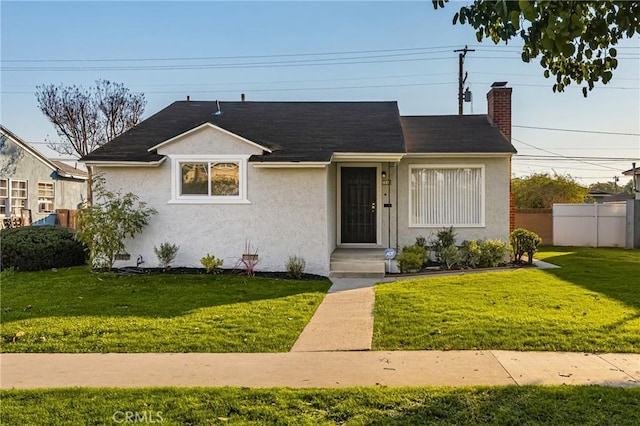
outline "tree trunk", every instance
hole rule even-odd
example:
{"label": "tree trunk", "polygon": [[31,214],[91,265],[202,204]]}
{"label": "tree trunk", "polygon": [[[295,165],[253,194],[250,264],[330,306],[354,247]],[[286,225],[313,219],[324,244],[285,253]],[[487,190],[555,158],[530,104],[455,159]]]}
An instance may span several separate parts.
{"label": "tree trunk", "polygon": [[86,202],[87,206],[92,206],[93,204],[93,171],[91,166],[87,166],[88,180],[87,178],[86,186],[87,184],[86,191]]}

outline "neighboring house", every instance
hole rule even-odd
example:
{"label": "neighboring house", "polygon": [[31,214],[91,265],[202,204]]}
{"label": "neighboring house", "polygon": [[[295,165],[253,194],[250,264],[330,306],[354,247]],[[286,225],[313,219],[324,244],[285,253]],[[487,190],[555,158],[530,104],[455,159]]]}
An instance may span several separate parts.
{"label": "neighboring house", "polygon": [[511,156],[516,152],[511,143],[511,89],[495,83],[488,95],[489,115],[400,117],[396,102],[221,102],[177,101],[81,159],[105,177],[109,189],[133,192],[158,211],[142,234],[127,242],[127,251],[134,260],[141,254],[149,267],[156,264],[153,248],[166,240],[180,246],[174,265],[200,267],[199,259],[208,253],[224,259],[224,267],[234,267],[248,242],[259,251],[259,270],[282,271],[290,255],[302,256],[307,262],[307,272],[328,275],[335,248],[397,248],[414,243],[417,235],[428,237],[443,227],[454,226],[459,240],[493,238],[508,241],[510,226],[510,184]]}
{"label": "neighboring house", "polygon": [[86,172],[67,165],[61,162],[50,160],[4,127],[0,125],[0,220],[9,217],[21,217],[26,213],[30,212],[33,225],[55,224],[56,209],[76,209],[86,193]]}

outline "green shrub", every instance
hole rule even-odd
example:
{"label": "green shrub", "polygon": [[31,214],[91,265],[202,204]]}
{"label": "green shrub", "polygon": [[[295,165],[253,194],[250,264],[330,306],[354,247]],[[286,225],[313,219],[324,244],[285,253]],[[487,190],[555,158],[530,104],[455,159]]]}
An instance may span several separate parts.
{"label": "green shrub", "polygon": [[159,248],[154,246],[154,251],[157,257],[161,267],[166,271],[170,268],[170,264],[175,258],[180,247],[168,242],[163,242]]}
{"label": "green shrub", "polygon": [[450,270],[457,266],[461,264],[462,258],[461,254],[458,248],[454,245],[450,245],[445,247],[440,250],[439,255],[442,261],[441,266],[448,270]]}
{"label": "green shrub", "polygon": [[34,271],[55,268],[84,265],[87,261],[87,251],[85,246],[75,239],[75,233],[67,228],[51,226],[33,226],[27,227],[7,229],[0,231],[0,245],[1,249],[0,264],[1,269],[13,268],[17,271]]}
{"label": "green shrub", "polygon": [[465,267],[473,268],[477,268],[480,263],[482,254],[480,243],[476,240],[470,240],[472,241],[464,240],[460,249],[461,265]]}
{"label": "green shrub", "polygon": [[396,258],[400,268],[401,272],[406,272],[411,271],[420,270],[422,266],[427,260],[427,252],[425,248],[421,246],[417,245],[412,245],[403,247],[402,251]]}
{"label": "green shrub", "polygon": [[423,236],[422,235],[418,235],[416,238],[416,240],[415,245],[420,246],[428,250],[429,247],[427,239]]}
{"label": "green shrub", "polygon": [[288,276],[294,279],[300,279],[303,277],[306,267],[306,261],[301,257],[294,256],[290,256],[285,266]]}
{"label": "green shrub", "polygon": [[535,233],[522,228],[517,228],[510,235],[510,243],[514,257],[514,262],[518,263],[522,263],[522,256],[526,253],[528,257],[528,264],[532,264],[534,255],[537,250],[538,245],[541,243],[542,239]]}
{"label": "green shrub", "polygon": [[206,256],[200,259],[201,264],[205,267],[207,273],[219,273],[223,264],[223,260],[216,257],[208,253]]}
{"label": "green shrub", "polygon": [[442,265],[446,263],[444,258],[442,256],[442,251],[448,247],[455,246],[456,234],[453,227],[444,228],[436,233],[435,241],[433,239],[431,246],[436,256],[436,261]]}
{"label": "green shrub", "polygon": [[489,239],[480,241],[479,244],[481,253],[479,267],[496,267],[505,261],[505,258],[508,251],[508,247],[506,243],[502,241]]}
{"label": "green shrub", "polygon": [[139,201],[139,197],[132,193],[111,192],[106,189],[104,177],[97,174],[94,178],[93,192],[94,196],[94,204],[81,209],[78,213],[78,227],[77,238],[88,246],[90,254],[90,263],[94,268],[111,269],[115,263],[117,254],[126,252],[125,239],[134,237],[147,225],[151,216],[158,212],[154,209],[146,207],[146,203]]}

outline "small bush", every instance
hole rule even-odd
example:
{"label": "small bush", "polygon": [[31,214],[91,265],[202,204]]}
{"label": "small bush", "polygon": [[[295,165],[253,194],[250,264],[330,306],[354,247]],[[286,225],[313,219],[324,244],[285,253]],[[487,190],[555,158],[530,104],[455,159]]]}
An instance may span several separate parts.
{"label": "small bush", "polygon": [[458,248],[454,245],[450,245],[443,248],[439,251],[439,256],[442,260],[442,265],[445,269],[450,270],[457,266],[461,264],[462,258],[461,254]]}
{"label": "small bush", "polygon": [[83,265],[87,263],[88,253],[85,246],[75,239],[75,233],[68,228],[51,226],[33,226],[27,227],[7,229],[0,231],[0,245],[1,249],[0,264],[0,269],[6,269],[13,268],[17,271],[33,271]]}
{"label": "small bush", "polygon": [[163,242],[159,248],[154,246],[154,251],[157,257],[161,267],[166,271],[170,268],[170,264],[175,258],[180,247],[168,242]]}
{"label": "small bush", "polygon": [[401,272],[404,272],[420,270],[422,266],[427,260],[427,252],[425,248],[421,246],[417,245],[403,247],[402,252],[396,258],[400,268]]}
{"label": "small bush", "polygon": [[200,259],[201,264],[205,267],[207,273],[219,273],[223,264],[223,260],[216,257],[208,253],[206,256]]}
{"label": "small bush", "polygon": [[513,253],[515,263],[522,263],[522,256],[526,253],[528,257],[528,264],[532,264],[534,255],[537,250],[538,245],[542,242],[542,239],[535,233],[522,228],[517,228],[510,235],[510,243]]}
{"label": "small bush", "polygon": [[444,249],[448,247],[455,246],[456,233],[453,227],[444,228],[436,233],[436,238],[432,241],[431,246],[436,256],[436,261],[441,264],[445,264],[445,260],[443,258],[441,253]]}
{"label": "small bush", "polygon": [[415,245],[420,246],[428,250],[429,247],[427,239],[423,236],[422,235],[418,235],[416,238],[416,240]]}
{"label": "small bush", "polygon": [[479,243],[481,253],[479,267],[496,267],[505,261],[505,258],[508,251],[508,247],[506,243],[501,240],[481,240]]}
{"label": "small bush", "polygon": [[461,265],[465,267],[476,268],[480,264],[482,253],[480,245],[477,240],[470,240],[472,241],[464,240],[460,249]]}
{"label": "small bush", "polygon": [[294,279],[300,279],[303,277],[306,267],[306,261],[301,257],[294,256],[290,256],[285,266],[288,276]]}

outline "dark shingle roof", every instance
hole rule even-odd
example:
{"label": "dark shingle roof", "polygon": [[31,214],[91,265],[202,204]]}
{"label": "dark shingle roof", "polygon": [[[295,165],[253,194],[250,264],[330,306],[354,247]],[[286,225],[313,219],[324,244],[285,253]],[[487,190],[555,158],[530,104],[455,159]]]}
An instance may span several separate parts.
{"label": "dark shingle roof", "polygon": [[401,121],[405,139],[407,153],[516,153],[515,148],[496,127],[489,122],[486,115],[452,115],[448,116],[401,116]]}
{"label": "dark shingle roof", "polygon": [[179,101],[172,104],[83,158],[86,161],[159,161],[163,156],[146,151],[154,146],[208,122],[269,149],[273,152],[251,157],[251,161],[329,161],[334,152],[391,153],[405,153],[402,130],[396,102],[220,102],[221,115],[215,115],[216,102],[206,101]]}
{"label": "dark shingle roof", "polygon": [[219,102],[222,114],[216,116],[217,106],[215,101],[177,101],[148,118],[135,127],[84,157],[84,161],[119,161],[152,162],[164,158],[155,152],[148,152],[148,149],[206,123],[213,124],[271,150],[261,155],[251,157],[250,161],[264,162],[273,161],[295,162],[300,161],[330,161],[333,153],[516,153],[515,149],[499,130],[489,122],[486,115],[444,116],[410,116],[400,117],[396,102]]}

